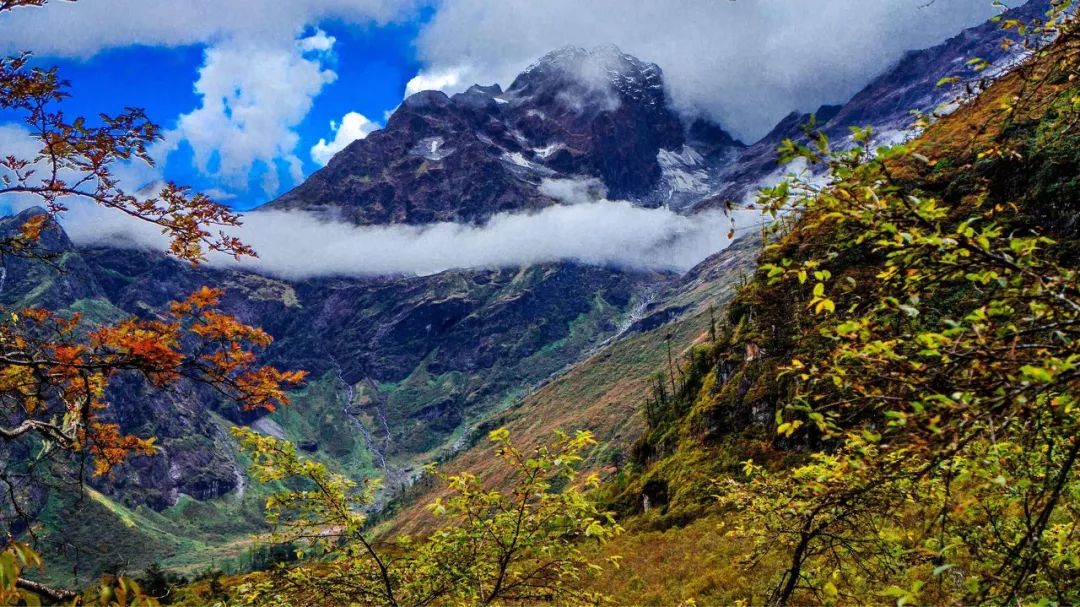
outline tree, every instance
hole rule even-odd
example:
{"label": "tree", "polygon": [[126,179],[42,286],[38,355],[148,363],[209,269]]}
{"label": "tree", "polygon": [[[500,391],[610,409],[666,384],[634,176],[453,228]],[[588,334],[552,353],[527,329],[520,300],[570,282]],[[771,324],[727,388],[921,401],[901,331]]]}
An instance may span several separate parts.
{"label": "tree", "polygon": [[252,604],[320,605],[330,603],[403,606],[516,604],[545,601],[561,604],[596,604],[604,597],[580,589],[582,577],[599,568],[582,551],[582,540],[604,541],[621,531],[609,513],[599,511],[582,492],[599,484],[595,475],[579,481],[577,470],[584,449],[596,444],[590,433],[580,432],[573,436],[558,434],[553,443],[526,454],[513,445],[505,428],[491,432],[488,438],[498,446],[497,454],[513,484],[509,492],[486,488],[472,473],[444,476],[448,493],[430,505],[431,512],[448,523],[424,538],[397,537],[392,543],[377,543],[367,526],[365,512],[378,485],[371,481],[360,486],[317,462],[300,458],[293,444],[237,427],[233,432],[252,461],[251,474],[260,481],[286,484],[287,488],[267,498],[268,520],[278,528],[280,541],[307,542],[308,554],[320,557],[299,566],[283,566],[238,588],[244,600]]}
{"label": "tree", "polygon": [[157,563],[152,563],[144,572],[138,581],[141,591],[149,596],[156,598],[160,602],[167,604],[169,596],[172,590],[172,583],[166,571]]}
{"label": "tree", "polygon": [[[787,562],[771,597],[772,603],[861,601],[872,593],[904,603],[1077,603],[1080,569],[1080,279],[1071,246],[1049,237],[1054,228],[1038,220],[1046,197],[1039,192],[1015,192],[1000,186],[1012,173],[1036,173],[1046,153],[1065,154],[1076,168],[1076,127],[1080,122],[1077,51],[1080,39],[1066,26],[1055,44],[1038,54],[1038,60],[999,83],[972,113],[987,117],[972,141],[955,142],[948,155],[929,144],[951,124],[946,120],[924,141],[873,150],[869,130],[854,129],[855,148],[836,152],[822,134],[807,145],[786,142],[784,156],[824,164],[832,179],[823,186],[801,180],[766,190],[763,197],[772,209],[794,208],[802,213],[798,228],[768,247],[758,286],[785,292],[811,313],[792,356],[782,370],[789,395],[776,414],[778,437],[814,447],[800,465],[781,471],[747,462],[745,478],[721,482],[720,500],[742,513],[739,532],[756,540],[750,563],[777,553]],[[951,204],[931,182],[964,177],[961,186],[950,180]],[[962,168],[947,169],[946,158]]]}
{"label": "tree", "polygon": [[[269,345],[271,336],[215,309],[221,292],[204,287],[153,319],[131,318],[85,332],[77,315],[65,315],[38,309],[0,311],[0,442],[36,441],[45,449],[91,455],[95,475],[107,473],[132,453],[153,454],[154,438],[123,435],[118,424],[106,420],[106,388],[118,374],[136,374],[155,389],[164,390],[186,380],[208,385],[249,409],[272,409],[289,401],[284,387],[299,383],[305,374],[258,366],[255,353]],[[129,108],[119,115],[68,119],[62,109],[68,86],[55,69],[31,68],[29,54],[0,59],[0,108],[20,115],[40,148],[32,159],[0,154],[0,196],[34,196],[46,211],[29,219],[17,234],[0,239],[0,258],[21,257],[48,263],[52,256],[40,243],[41,237],[73,203],[98,205],[160,227],[170,240],[169,254],[193,264],[203,261],[208,250],[235,256],[253,256],[255,251],[223,230],[239,224],[239,216],[210,198],[167,183],[156,196],[144,198],[127,192],[114,174],[115,167],[126,162],[152,163],[147,147],[159,139],[159,129],[140,109]],[[36,593],[55,601],[73,598],[73,592],[47,588],[20,577],[23,567],[40,566],[40,560],[25,545],[10,543],[0,556],[0,603],[19,599],[30,602]],[[14,9],[44,5],[46,0],[2,0],[0,18]],[[111,594],[138,588],[133,582],[120,581]]]}

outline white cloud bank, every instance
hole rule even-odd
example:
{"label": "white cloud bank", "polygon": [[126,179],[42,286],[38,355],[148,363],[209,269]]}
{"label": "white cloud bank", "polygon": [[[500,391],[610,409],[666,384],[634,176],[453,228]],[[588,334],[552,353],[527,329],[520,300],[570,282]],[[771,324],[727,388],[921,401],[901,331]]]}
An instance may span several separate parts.
{"label": "white cloud bank", "polygon": [[330,141],[322,138],[310,149],[311,159],[323,167],[328,163],[332,156],[354,141],[365,138],[372,132],[379,129],[379,125],[358,112],[347,112],[340,123],[333,121],[329,124],[335,137]]}
{"label": "white cloud bank", "polygon": [[[454,268],[510,267],[563,260],[636,269],[685,271],[732,242],[731,235],[758,229],[765,220],[759,211],[712,212],[686,217],[664,208],[649,209],[605,199],[603,184],[594,179],[546,179],[539,190],[562,203],[534,213],[505,213],[496,215],[483,226],[449,223],[423,225],[362,226],[324,220],[305,212],[259,211],[246,214],[243,225],[231,232],[256,249],[260,257],[239,262],[221,254],[212,256],[209,263],[218,267],[244,269],[291,279],[339,275],[431,274]],[[70,208],[59,219],[75,244],[143,248],[164,251],[169,243],[157,227],[87,201],[71,198],[64,201]],[[32,158],[39,146],[24,128],[0,125],[0,148]],[[35,196],[0,196],[0,211],[15,212],[41,203]]]}
{"label": "white cloud bank", "polygon": [[[258,251],[260,257],[239,262],[217,255],[210,260],[215,267],[245,269],[289,279],[339,275],[430,274],[457,268],[512,267],[567,259],[589,264],[641,269],[685,271],[732,242],[729,233],[758,228],[763,220],[759,211],[738,211],[730,216],[717,211],[685,218],[666,209],[646,209],[621,201],[600,200],[572,205],[553,206],[536,213],[495,215],[484,227],[444,222],[422,226],[361,226],[321,220],[303,212],[264,211],[245,215],[243,227],[234,232]],[[154,228],[108,210],[80,205],[63,217],[64,228],[76,244],[164,248],[163,236]]]}
{"label": "white cloud bank", "polygon": [[[324,220],[304,212],[259,211],[245,215],[243,227],[230,231],[255,249],[261,257],[238,262],[224,255],[213,255],[209,262],[216,267],[243,269],[291,279],[339,275],[431,274],[454,268],[513,267],[568,259],[589,264],[652,270],[685,271],[732,242],[730,234],[758,229],[765,220],[758,211],[712,212],[686,217],[664,208],[649,209],[603,198],[603,184],[594,179],[547,179],[539,186],[543,193],[564,203],[533,213],[506,213],[496,215],[483,226],[449,223],[423,225],[362,226]],[[157,227],[80,199],[65,199],[70,210],[59,217],[70,238],[78,245],[103,245],[166,250],[168,242]],[[0,148],[32,158],[39,146],[23,127],[0,126]],[[34,196],[0,196],[0,210],[16,212],[41,202]]]}
{"label": "white cloud bank", "polygon": [[418,39],[417,48],[426,68],[410,85],[410,91],[433,87],[453,93],[477,82],[508,84],[517,73],[547,51],[569,44],[589,48],[613,42],[624,51],[662,66],[674,101],[684,110],[705,112],[750,142],[762,135],[791,110],[812,111],[822,104],[843,102],[907,50],[931,46],[991,16],[996,11],[989,0],[704,0],[544,0],[444,0]]}

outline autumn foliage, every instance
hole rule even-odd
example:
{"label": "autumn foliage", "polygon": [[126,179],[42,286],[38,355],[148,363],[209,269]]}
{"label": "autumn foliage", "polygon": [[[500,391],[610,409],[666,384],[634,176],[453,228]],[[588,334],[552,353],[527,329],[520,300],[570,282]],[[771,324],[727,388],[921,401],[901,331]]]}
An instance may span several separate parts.
{"label": "autumn foliage", "polygon": [[[150,455],[155,451],[154,438],[127,435],[109,415],[108,386],[119,374],[135,374],[156,390],[166,390],[188,381],[207,385],[246,408],[271,410],[289,401],[285,389],[302,381],[304,373],[259,366],[256,354],[270,345],[271,336],[216,309],[222,292],[205,287],[149,318],[132,318],[88,329],[81,317],[38,309],[0,310],[0,442],[37,440],[43,450],[90,454],[95,475],[105,474],[134,454]],[[160,138],[159,129],[140,108],[127,108],[120,115],[69,118],[62,109],[68,85],[55,70],[32,67],[28,53],[0,59],[0,109],[20,115],[39,151],[31,157],[19,157],[0,149],[0,195],[34,199],[46,212],[29,218],[15,234],[0,238],[0,259],[16,257],[50,263],[55,254],[42,245],[42,236],[72,204],[97,205],[159,227],[169,240],[169,254],[196,265],[211,251],[234,256],[253,256],[255,251],[224,230],[239,223],[239,215],[205,196],[169,182],[148,196],[128,192],[115,174],[116,167],[127,163],[153,163],[149,149]],[[12,543],[0,553],[0,602],[71,599],[74,593],[43,587],[20,577],[21,569],[42,564],[29,548]],[[126,580],[102,588],[103,604],[139,591]],[[44,5],[44,0],[4,0],[0,2],[0,18],[11,9]]]}
{"label": "autumn foliage", "polygon": [[0,326],[0,360],[5,364],[0,374],[0,397],[8,417],[19,418],[17,426],[0,429],[0,435],[9,440],[34,433],[54,447],[74,451],[88,450],[94,457],[94,471],[101,475],[133,453],[153,454],[153,438],[140,438],[122,434],[117,424],[100,420],[107,407],[104,393],[114,375],[127,371],[140,374],[157,389],[164,389],[186,379],[208,384],[241,403],[244,408],[270,410],[289,401],[283,386],[299,384],[304,374],[257,366],[255,351],[270,345],[270,336],[214,309],[221,292],[205,287],[183,301],[173,303],[167,316],[150,320],[131,318],[87,332],[81,329],[80,315],[65,317],[45,310],[31,309],[12,314]]}

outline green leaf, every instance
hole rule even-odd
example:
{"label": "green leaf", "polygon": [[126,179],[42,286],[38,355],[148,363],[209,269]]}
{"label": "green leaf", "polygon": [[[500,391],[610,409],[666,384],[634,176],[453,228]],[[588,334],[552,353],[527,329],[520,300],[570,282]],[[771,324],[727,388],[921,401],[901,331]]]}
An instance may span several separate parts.
{"label": "green leaf", "polygon": [[1054,381],[1054,375],[1048,370],[1044,368],[1030,365],[1021,366],[1020,372],[1029,380],[1042,383],[1050,383]]}

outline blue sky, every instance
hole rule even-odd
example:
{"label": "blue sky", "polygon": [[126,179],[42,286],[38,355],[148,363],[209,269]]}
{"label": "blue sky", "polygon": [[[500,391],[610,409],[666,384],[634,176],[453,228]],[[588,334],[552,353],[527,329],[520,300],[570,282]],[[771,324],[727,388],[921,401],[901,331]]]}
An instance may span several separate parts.
{"label": "blue sky", "polygon": [[[928,4],[923,0],[740,0],[732,3],[713,0],[418,0],[118,0],[82,0],[76,3],[52,2],[42,9],[20,9],[0,16],[0,53],[33,50],[38,65],[56,65],[72,85],[72,98],[64,104],[69,116],[119,111],[124,105],[141,106],[163,128],[166,140],[153,151],[161,161],[156,170],[133,173],[129,189],[163,178],[191,185],[243,210],[263,203],[297,184],[348,142],[371,133],[409,92],[433,87],[453,93],[475,82],[508,84],[515,74],[546,52],[567,44],[589,47],[612,43],[663,68],[671,101],[682,111],[709,116],[746,141],[755,140],[791,110],[812,111],[822,104],[844,101],[908,49],[927,47],[985,19],[994,12],[990,0],[952,0]],[[11,136],[12,116],[0,113],[0,135]],[[0,147],[15,145],[0,138]]]}
{"label": "blue sky", "polygon": [[[337,75],[336,79],[322,88],[315,104],[294,130],[299,135],[298,152],[306,176],[321,166],[306,152],[321,139],[332,139],[331,122],[339,122],[347,112],[358,112],[381,124],[386,113],[394,109],[402,100],[406,85],[420,70],[413,42],[423,21],[422,16],[410,22],[374,27],[331,21],[319,24],[319,29],[335,39],[334,54],[325,62]],[[94,116],[101,112],[116,114],[128,106],[145,108],[151,119],[166,131],[176,128],[180,116],[192,112],[200,105],[200,97],[192,86],[204,61],[206,45],[197,44],[175,47],[129,46],[105,50],[86,59],[47,55],[36,55],[33,64],[44,67],[56,66],[64,78],[70,81],[71,98],[64,102],[65,112],[71,115]],[[202,190],[228,191],[227,203],[244,210],[266,201],[270,195],[256,187],[267,167],[254,166],[247,187],[223,187],[219,179],[198,170],[193,163],[191,145],[183,141],[160,163],[164,178]],[[16,118],[0,113],[0,122]]]}

